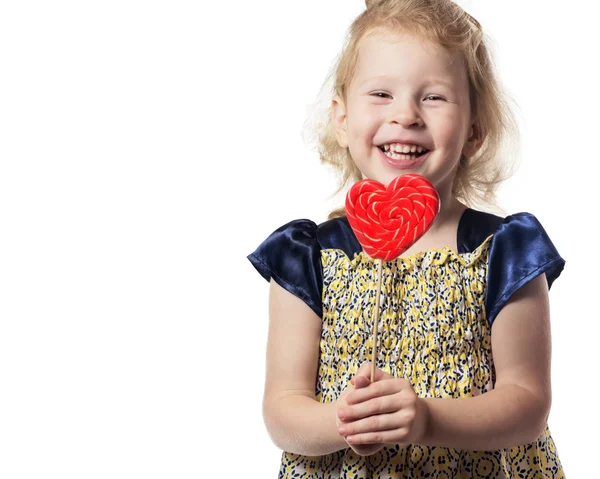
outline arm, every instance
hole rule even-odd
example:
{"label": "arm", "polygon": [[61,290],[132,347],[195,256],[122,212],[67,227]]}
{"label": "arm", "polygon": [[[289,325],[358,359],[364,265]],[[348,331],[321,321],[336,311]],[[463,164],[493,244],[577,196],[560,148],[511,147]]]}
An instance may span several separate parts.
{"label": "arm", "polygon": [[321,403],[316,400],[314,392],[319,358],[319,345],[322,326],[321,319],[301,300],[271,280],[270,286],[269,329],[267,344],[266,377],[263,405],[263,417],[270,436],[276,446],[288,452],[310,456],[325,455],[348,447],[347,443],[337,432],[335,403]]}
{"label": "arm", "polygon": [[550,370],[551,348],[547,282],[544,273],[524,286],[513,295],[495,319],[492,329],[492,344],[493,358],[496,371],[496,382],[494,390],[475,398],[455,399],[423,399],[429,412],[428,428],[420,444],[475,450],[492,450],[531,443],[541,435],[545,427],[551,404],[551,387]]}

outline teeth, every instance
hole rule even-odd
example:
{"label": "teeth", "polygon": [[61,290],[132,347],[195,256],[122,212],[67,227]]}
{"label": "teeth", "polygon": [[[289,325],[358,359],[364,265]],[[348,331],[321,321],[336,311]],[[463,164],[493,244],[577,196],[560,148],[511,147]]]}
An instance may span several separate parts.
{"label": "teeth", "polygon": [[387,144],[383,145],[383,150],[387,152],[392,151],[390,152],[402,153],[406,154],[407,153],[413,153],[417,152],[420,153],[427,150],[421,146],[413,145],[405,145],[397,143],[393,144]]}
{"label": "teeth", "polygon": [[412,160],[416,159],[414,155],[404,154],[399,154],[392,152],[386,152],[385,155],[393,159],[400,160]]}

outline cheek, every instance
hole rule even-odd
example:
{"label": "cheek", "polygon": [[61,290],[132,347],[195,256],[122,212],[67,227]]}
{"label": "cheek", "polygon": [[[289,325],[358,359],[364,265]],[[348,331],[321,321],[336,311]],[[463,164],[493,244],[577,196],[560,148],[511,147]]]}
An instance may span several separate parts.
{"label": "cheek", "polygon": [[349,113],[349,117],[353,118],[349,125],[349,133],[353,136],[354,140],[358,140],[362,143],[370,145],[375,134],[379,126],[379,117],[375,111],[368,105],[361,105],[359,109],[356,105]]}
{"label": "cheek", "polygon": [[446,144],[451,145],[462,146],[462,140],[465,134],[464,122],[462,118],[452,114],[445,115],[441,115],[436,118],[436,131],[438,140],[442,141]]}

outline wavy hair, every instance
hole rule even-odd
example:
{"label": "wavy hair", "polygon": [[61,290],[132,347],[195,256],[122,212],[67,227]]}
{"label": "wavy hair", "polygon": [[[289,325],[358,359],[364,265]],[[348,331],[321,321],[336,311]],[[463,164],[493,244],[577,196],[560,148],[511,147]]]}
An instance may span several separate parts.
{"label": "wavy hair", "polygon": [[[477,153],[471,157],[461,156],[452,189],[453,195],[468,206],[496,212],[501,211],[496,202],[497,187],[514,172],[519,144],[519,129],[507,95],[502,88],[498,79],[488,46],[489,42],[479,22],[451,0],[366,0],[367,9],[355,19],[348,30],[344,45],[320,91],[328,87],[327,95],[328,106],[308,130],[312,130],[312,142],[316,144],[322,164],[332,167],[339,176],[339,187],[331,196],[337,195],[348,183],[353,183],[362,179],[362,174],[353,161],[348,148],[341,148],[335,136],[332,115],[331,99],[337,93],[346,103],[348,87],[355,73],[361,40],[367,35],[380,32],[400,32],[407,33],[422,41],[431,42],[463,57],[466,67],[469,86],[472,120],[483,141]],[[328,219],[346,215],[343,207],[330,212]]]}

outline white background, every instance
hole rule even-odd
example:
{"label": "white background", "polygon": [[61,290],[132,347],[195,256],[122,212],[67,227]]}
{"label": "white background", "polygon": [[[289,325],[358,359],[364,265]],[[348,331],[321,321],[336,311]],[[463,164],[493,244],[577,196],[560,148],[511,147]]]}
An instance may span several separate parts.
{"label": "white background", "polygon": [[[294,218],[310,218],[319,223],[343,200],[327,198],[335,189],[335,178],[319,164],[316,152],[303,140],[303,127],[352,19],[364,9],[363,0],[245,1],[212,2],[172,1],[18,1],[0,3],[0,478],[143,478],[276,477],[280,456],[262,423],[261,408],[267,328],[268,285],[245,259],[273,230]],[[551,290],[554,399],[550,427],[569,478],[592,477],[597,455],[598,290],[597,191],[600,92],[597,61],[599,8],[592,1],[575,0],[568,2],[471,0],[459,2],[481,22],[492,39],[501,78],[518,106],[522,132],[521,169],[502,189],[501,204],[508,213],[531,211],[541,220],[568,265]]]}

